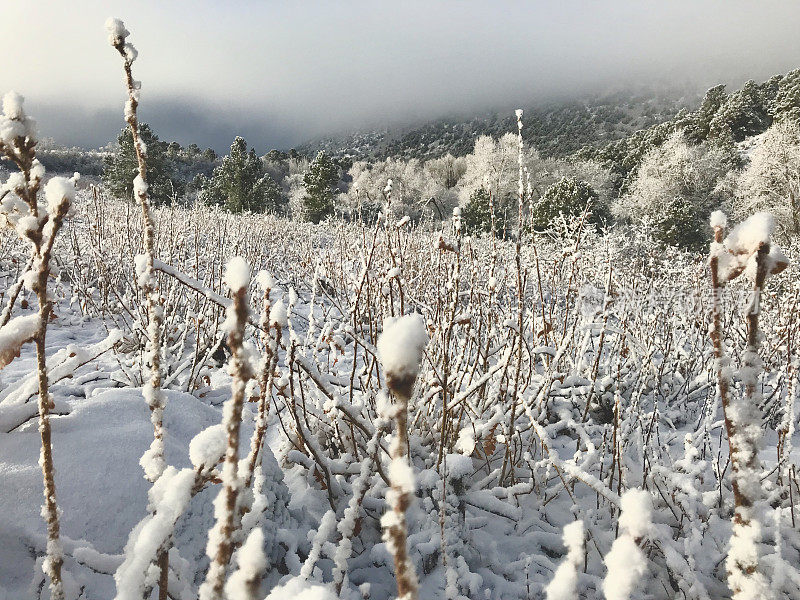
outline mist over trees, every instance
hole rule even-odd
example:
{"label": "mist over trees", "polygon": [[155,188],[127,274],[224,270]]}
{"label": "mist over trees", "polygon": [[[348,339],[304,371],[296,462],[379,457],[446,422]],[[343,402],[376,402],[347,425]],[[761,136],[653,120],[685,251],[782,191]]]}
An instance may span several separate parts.
{"label": "mist over trees", "polygon": [[[155,205],[168,205],[174,202],[187,202],[195,190],[195,179],[199,176],[209,174],[217,158],[215,153],[210,149],[203,151],[195,144],[190,144],[186,149],[176,142],[163,142],[147,123],[142,123],[139,130],[142,141],[146,147],[149,161],[148,178],[149,190]],[[116,142],[106,153],[103,159],[102,181],[110,193],[120,199],[133,199],[133,180],[139,167],[132,137],[130,130],[126,128],[121,130]],[[62,165],[61,168],[81,166],[76,164]]]}
{"label": "mist over trees", "polygon": [[[532,113],[522,134],[541,143],[525,146],[523,158],[527,201],[524,218],[535,231],[544,231],[558,215],[571,216],[587,210],[591,220],[601,227],[645,223],[662,243],[695,249],[704,242],[706,218],[714,208],[723,207],[735,215],[768,208],[775,213],[780,234],[800,233],[797,156],[800,151],[800,70],[759,83],[749,81],[730,93],[720,84],[709,89],[694,110],[668,98],[613,95],[581,105],[565,103]],[[272,150],[261,156],[240,137],[235,139],[227,156],[219,158],[210,150],[164,142],[146,125],[141,130],[153,161],[151,191],[156,204],[201,202],[236,212],[275,212],[316,223],[329,218],[371,221],[380,213],[387,181],[393,181],[393,200],[414,222],[432,224],[449,218],[455,206],[463,210],[465,230],[472,234],[490,233],[509,238],[517,210],[517,139],[506,117],[497,121],[473,121],[470,129],[439,121],[405,133],[390,144],[378,133],[338,141],[328,140],[295,151]],[[135,161],[129,133],[123,131],[104,159],[103,180],[117,197],[130,199]],[[69,171],[81,155],[54,149],[42,155],[59,170]],[[591,144],[575,147],[574,140],[593,136]],[[608,136],[619,138],[604,145],[598,142]],[[475,135],[476,129],[498,133]],[[552,143],[569,138],[570,144]]]}

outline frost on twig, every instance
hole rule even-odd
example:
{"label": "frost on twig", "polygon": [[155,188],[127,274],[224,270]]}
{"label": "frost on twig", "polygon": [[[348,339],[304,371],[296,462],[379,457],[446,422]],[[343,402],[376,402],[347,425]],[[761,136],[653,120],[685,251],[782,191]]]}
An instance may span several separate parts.
{"label": "frost on twig", "polygon": [[247,301],[247,291],[250,280],[250,270],[246,262],[240,257],[235,257],[228,262],[225,273],[225,282],[232,293],[233,302],[226,311],[226,319],[223,326],[227,334],[227,342],[232,354],[230,368],[233,379],[231,386],[231,397],[225,404],[223,410],[223,424],[227,440],[222,471],[222,488],[214,502],[216,523],[209,533],[207,552],[212,561],[204,581],[199,590],[199,600],[217,600],[222,599],[226,572],[233,551],[235,520],[242,483],[238,471],[239,434],[247,383],[252,378],[252,370],[243,343],[249,312]]}
{"label": "frost on twig", "polygon": [[267,561],[263,551],[264,537],[262,530],[257,528],[252,530],[237,554],[238,568],[230,577],[225,586],[225,592],[228,600],[257,600],[260,581],[267,565]]}
{"label": "frost on twig", "polygon": [[[759,328],[761,296],[767,277],[788,267],[788,259],[771,239],[774,228],[773,215],[758,212],[739,225],[723,240],[724,231],[727,221],[724,214],[718,211],[710,217],[715,239],[711,246],[710,263],[713,293],[711,337],[714,346],[719,394],[722,402],[731,460],[735,509],[730,547],[726,561],[729,585],[734,599],[771,598],[772,591],[765,573],[760,545],[763,525],[765,498],[761,482],[763,469],[758,455],[762,444],[762,417],[759,407],[761,396],[759,385],[762,363],[758,352],[762,337]],[[738,394],[731,389],[732,371],[725,347],[721,323],[721,287],[744,272],[752,284],[751,298],[745,311],[747,326],[746,345],[739,374],[743,387],[743,394]]]}
{"label": "frost on twig", "polygon": [[422,315],[414,314],[394,319],[387,319],[384,323],[384,330],[377,343],[378,354],[384,370],[387,386],[397,400],[395,405],[383,407],[384,416],[394,418],[395,430],[390,449],[392,459],[389,468],[390,489],[387,493],[387,503],[391,508],[381,519],[387,546],[394,559],[395,573],[399,598],[406,600],[416,600],[418,592],[418,583],[414,567],[408,556],[406,512],[414,496],[414,474],[407,457],[407,419],[408,405],[428,338]]}
{"label": "frost on twig", "polygon": [[45,188],[45,204],[40,205],[39,192],[45,169],[35,157],[36,139],[35,122],[25,114],[22,95],[10,91],[3,98],[0,120],[0,155],[18,168],[0,188],[0,226],[15,228],[20,239],[30,245],[30,269],[22,279],[22,284],[35,294],[38,302],[38,314],[28,317],[19,317],[9,321],[13,302],[9,303],[4,320],[5,324],[0,330],[0,369],[18,355],[23,344],[32,340],[36,346],[36,374],[38,385],[39,430],[41,439],[40,463],[44,482],[42,515],[46,520],[48,536],[46,556],[42,567],[50,580],[51,600],[61,600],[65,597],[62,576],[63,555],[60,540],[59,510],[57,506],[51,438],[50,411],[55,407],[51,397],[45,352],[47,327],[52,314],[53,300],[48,291],[48,281],[51,271],[51,260],[55,240],[74,201],[77,172],[72,179],[53,177]]}
{"label": "frost on twig", "polygon": [[178,470],[169,466],[148,492],[149,504],[149,513],[130,533],[124,551],[125,558],[114,574],[117,591],[114,600],[141,600],[145,595],[146,590],[151,589],[155,581],[153,566],[154,557],[168,545],[177,521],[186,509],[199,482],[199,475],[192,469]]}
{"label": "frost on twig", "polygon": [[611,549],[603,559],[608,571],[602,583],[603,592],[607,600],[628,600],[647,571],[647,560],[640,546],[651,527],[652,501],[650,494],[646,490],[630,489],[621,497],[620,506],[621,512],[619,520],[620,535],[613,543]]}
{"label": "frost on twig", "polygon": [[571,600],[578,597],[577,585],[579,571],[584,559],[584,528],[583,521],[579,520],[565,526],[563,530],[563,540],[568,551],[566,557],[557,569],[552,580],[545,589],[546,600]]}
{"label": "frost on twig", "polygon": [[143,386],[143,395],[150,409],[154,435],[152,444],[142,457],[140,463],[148,480],[152,482],[159,478],[165,467],[163,417],[165,398],[162,388],[163,381],[161,344],[163,329],[163,308],[160,303],[154,264],[155,258],[155,223],[148,197],[146,147],[140,138],[137,111],[140,95],[141,84],[133,79],[132,66],[138,55],[133,45],[126,41],[129,32],[120,19],[110,18],[104,24],[109,36],[109,43],[122,55],[128,98],[125,105],[124,115],[131,132],[137,159],[138,173],[133,182],[134,193],[141,207],[144,230],[144,251],[143,260],[137,260],[138,283],[146,302],[148,318],[147,333],[147,342],[144,361],[149,367],[149,378]]}

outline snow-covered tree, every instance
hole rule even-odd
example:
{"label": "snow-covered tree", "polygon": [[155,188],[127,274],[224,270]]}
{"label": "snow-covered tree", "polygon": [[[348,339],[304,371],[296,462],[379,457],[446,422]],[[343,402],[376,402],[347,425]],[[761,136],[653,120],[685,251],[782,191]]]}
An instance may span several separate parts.
{"label": "snow-covered tree", "polygon": [[676,132],[661,146],[653,149],[646,154],[626,195],[619,199],[612,208],[617,217],[635,222],[646,220],[652,224],[655,235],[661,242],[684,246],[700,246],[704,241],[707,218],[713,208],[721,202],[723,193],[720,185],[731,164],[730,154],[726,149],[706,144],[689,145],[681,132]]}
{"label": "snow-covered tree", "polygon": [[518,178],[518,140],[515,134],[508,133],[496,140],[488,136],[481,136],[476,140],[473,152],[465,157],[466,167],[465,174],[461,177],[459,194],[462,204],[468,202],[472,194],[477,190],[483,188],[493,195],[495,199],[499,200],[516,197]]}
{"label": "snow-covered tree", "polygon": [[333,214],[334,208],[335,186],[339,179],[339,169],[325,152],[320,152],[311,163],[308,170],[303,179],[305,194],[303,200],[303,217],[311,222],[318,223]]}
{"label": "snow-covered tree", "polygon": [[726,100],[715,113],[709,124],[709,138],[725,138],[729,135],[736,141],[741,141],[747,137],[761,133],[768,127],[772,120],[767,108],[766,100],[763,96],[759,87],[754,81],[750,80],[744,84],[742,88],[729,95]]}
{"label": "snow-covered tree", "polygon": [[262,162],[252,148],[248,151],[246,140],[237,136],[231,146],[230,154],[223,158],[222,164],[214,170],[212,177],[203,185],[200,195],[201,201],[207,204],[221,206],[232,212],[278,212],[283,209],[284,201],[279,187],[266,171]]}
{"label": "snow-covered tree", "polygon": [[536,230],[545,230],[551,222],[562,214],[566,216],[581,216],[588,207],[594,221],[605,217],[604,207],[598,204],[598,195],[589,184],[571,177],[562,177],[559,181],[552,185],[531,208],[531,227]]}
{"label": "snow-covered tree", "polygon": [[[175,176],[174,164],[167,154],[167,144],[161,141],[148,124],[142,122],[139,126],[139,134],[147,149],[148,170],[147,175],[148,191],[154,205],[169,204],[181,191],[181,186]],[[120,133],[117,139],[118,150],[104,161],[103,181],[107,189],[118,198],[132,200],[134,191],[133,181],[138,173],[138,163],[133,139],[130,129],[126,127]]]}
{"label": "snow-covered tree", "polygon": [[740,176],[738,193],[740,201],[735,204],[740,217],[758,211],[769,211],[774,215],[779,229],[792,234],[800,234],[800,126],[792,121],[786,120],[773,124],[763,136],[760,143],[751,153],[749,163]]}

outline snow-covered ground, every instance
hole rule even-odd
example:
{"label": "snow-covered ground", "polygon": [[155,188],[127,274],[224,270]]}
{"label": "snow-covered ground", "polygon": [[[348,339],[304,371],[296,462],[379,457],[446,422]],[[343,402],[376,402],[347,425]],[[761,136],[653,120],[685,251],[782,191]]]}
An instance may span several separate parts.
{"label": "snow-covered ground", "polygon": [[[272,382],[259,509],[253,526],[262,530],[267,563],[258,598],[276,590],[310,590],[309,594],[335,593],[335,571],[344,572],[344,595],[385,600],[396,595],[393,560],[380,528],[390,477],[392,425],[380,415],[385,375],[377,356],[406,368],[410,356],[424,346],[420,373],[409,406],[409,452],[416,497],[407,514],[409,557],[420,580],[420,597],[504,600],[540,597],[596,599],[630,587],[633,598],[720,598],[728,596],[725,569],[733,509],[729,460],[708,329],[710,319],[706,257],[662,249],[642,231],[604,235],[564,222],[558,235],[543,236],[522,248],[523,298],[519,305],[513,244],[441,234],[413,230],[396,214],[374,228],[337,224],[311,226],[260,215],[233,216],[205,208],[159,210],[160,287],[165,309],[166,463],[177,469],[191,469],[189,444],[198,433],[222,422],[222,406],[232,393],[226,348],[217,351],[228,292],[222,281],[223,266],[231,256],[243,256],[255,273],[266,268],[276,281],[268,299],[282,327]],[[56,250],[59,273],[50,284],[57,301],[47,335],[53,397],[53,452],[67,587],[73,598],[107,599],[119,592],[114,577],[126,557],[128,535],[148,514],[148,489],[138,461],[153,439],[150,413],[142,393],[145,316],[133,269],[141,238],[136,210],[110,199],[96,204],[84,192]],[[797,435],[777,435],[796,420],[791,403],[798,371],[791,371],[799,292],[796,262],[769,282],[761,318],[763,331],[763,489],[769,502],[762,532],[764,564],[786,598],[797,592],[800,537],[794,523],[800,495],[792,467],[800,460]],[[49,597],[41,563],[46,545],[34,391],[35,348],[30,343],[0,374],[0,591],[9,599]],[[213,477],[193,498],[177,522],[170,551],[170,595],[195,598],[209,563],[206,546],[220,484]],[[735,369],[740,364],[745,327],[738,298],[747,284],[736,282],[724,296],[723,328]],[[270,343],[259,325],[265,297],[254,283],[250,288],[251,317],[244,343],[255,367]],[[418,311],[426,336],[390,336],[379,344],[385,318]],[[246,458],[257,414],[259,387],[254,379],[247,389],[238,457]],[[6,287],[15,278],[25,250],[2,238],[11,260],[0,259]],[[13,315],[31,314],[36,300],[25,291]],[[643,490],[649,509],[625,493]],[[576,546],[576,520],[583,522],[582,550]],[[635,578],[625,574],[628,565],[640,565]]]}

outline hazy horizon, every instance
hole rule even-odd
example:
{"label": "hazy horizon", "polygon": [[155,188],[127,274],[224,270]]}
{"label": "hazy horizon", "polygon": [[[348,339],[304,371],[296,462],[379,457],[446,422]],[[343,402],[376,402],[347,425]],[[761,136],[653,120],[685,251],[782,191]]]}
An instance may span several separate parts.
{"label": "hazy horizon", "polygon": [[[786,1],[748,2],[737,1],[609,2],[573,1],[557,6],[544,2],[403,2],[269,2],[193,3],[189,10],[184,4],[101,2],[93,0],[76,7],[59,2],[8,2],[3,10],[9,15],[0,25],[0,93],[12,88],[26,97],[29,112],[39,120],[41,134],[65,145],[98,147],[114,139],[122,126],[123,91],[120,58],[108,45],[102,23],[111,15],[123,19],[140,54],[133,71],[143,83],[140,116],[162,137],[225,151],[235,135],[242,135],[260,151],[293,146],[326,135],[455,115],[478,113],[628,87],[653,85],[699,90],[719,82],[737,84],[749,78],[758,80],[800,66],[800,38],[796,34],[800,5]],[[48,41],[30,45],[29,38]]]}

